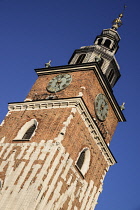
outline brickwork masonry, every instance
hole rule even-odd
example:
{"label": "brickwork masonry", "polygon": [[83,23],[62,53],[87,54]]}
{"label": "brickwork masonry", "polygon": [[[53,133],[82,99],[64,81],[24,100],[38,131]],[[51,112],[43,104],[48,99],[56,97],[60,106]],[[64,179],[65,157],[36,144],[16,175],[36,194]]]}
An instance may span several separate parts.
{"label": "brickwork masonry", "polygon": [[0,147],[1,148],[0,153],[1,158],[0,169],[0,179],[1,183],[0,200],[0,210],[7,210],[11,209],[16,210],[36,210],[34,209],[43,210],[54,210],[65,209],[90,210],[95,208],[97,201],[99,195],[102,189],[102,182],[97,189],[93,180],[86,181],[78,172],[75,166],[74,160],[70,156],[70,155],[66,150],[62,143],[65,137],[66,132],[77,109],[72,108],[70,113],[65,122],[63,122],[63,126],[58,136],[51,140],[43,140],[38,143],[37,142],[27,143],[4,143],[5,137],[1,138]]}

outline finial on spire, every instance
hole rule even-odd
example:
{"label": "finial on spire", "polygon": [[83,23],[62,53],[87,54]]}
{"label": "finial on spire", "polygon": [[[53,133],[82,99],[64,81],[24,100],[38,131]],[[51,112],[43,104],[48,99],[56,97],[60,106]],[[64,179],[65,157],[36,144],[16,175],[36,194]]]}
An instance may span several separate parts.
{"label": "finial on spire", "polygon": [[119,16],[119,17],[115,19],[112,23],[113,25],[112,24],[112,29],[116,30],[123,24],[121,19],[123,16],[125,10],[127,6],[125,4],[123,10],[123,11]]}

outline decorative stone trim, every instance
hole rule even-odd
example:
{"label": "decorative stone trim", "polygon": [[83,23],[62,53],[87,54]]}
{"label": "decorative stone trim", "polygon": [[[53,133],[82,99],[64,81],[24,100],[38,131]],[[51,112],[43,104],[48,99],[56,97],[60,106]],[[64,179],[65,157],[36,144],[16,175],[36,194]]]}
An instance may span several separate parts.
{"label": "decorative stone trim", "polygon": [[[19,141],[19,140],[24,141],[28,141],[31,139],[23,139],[23,137],[25,133],[31,126],[35,125],[37,128],[38,123],[37,123],[36,119],[31,119],[31,120],[25,123],[19,131],[15,139],[13,140],[15,141]],[[31,137],[34,135],[35,131],[33,132]],[[36,131],[36,128],[35,129]]]}
{"label": "decorative stone trim", "polygon": [[13,103],[9,104],[8,109],[10,111],[15,111],[32,110],[45,109],[60,108],[71,107],[75,107],[77,104],[77,99],[79,98],[69,98],[71,99],[66,99],[50,100],[44,100],[38,101],[26,102]]}
{"label": "decorative stone trim", "polygon": [[59,108],[76,108],[80,114],[85,124],[92,136],[94,140],[103,154],[108,164],[108,165],[112,165],[116,163],[116,161],[109,148],[105,142],[97,126],[86,107],[81,97],[78,97],[74,98],[65,99],[49,100],[37,101],[18,103],[13,103],[9,104],[9,108],[8,106],[9,111],[15,111],[34,110],[46,109]]}

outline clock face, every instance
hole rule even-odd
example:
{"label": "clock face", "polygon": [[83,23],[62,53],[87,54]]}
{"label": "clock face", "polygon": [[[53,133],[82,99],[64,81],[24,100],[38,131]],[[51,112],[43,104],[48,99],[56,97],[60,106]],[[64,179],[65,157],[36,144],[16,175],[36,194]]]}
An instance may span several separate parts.
{"label": "clock face", "polygon": [[72,79],[71,75],[67,74],[62,74],[58,75],[51,80],[50,81],[47,87],[47,90],[50,92],[56,92],[60,91],[64,89],[71,83]]}
{"label": "clock face", "polygon": [[98,94],[95,99],[95,111],[97,116],[99,120],[104,121],[106,119],[108,112],[108,102],[106,96],[102,94]]}

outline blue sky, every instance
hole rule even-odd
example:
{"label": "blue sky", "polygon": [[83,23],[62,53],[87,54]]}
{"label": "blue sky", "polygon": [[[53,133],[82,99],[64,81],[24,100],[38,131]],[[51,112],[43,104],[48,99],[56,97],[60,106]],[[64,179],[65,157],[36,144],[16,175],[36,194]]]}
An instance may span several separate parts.
{"label": "blue sky", "polygon": [[39,0],[0,0],[0,70],[1,74],[0,79],[0,121],[2,121],[7,111],[7,104],[10,102],[16,102],[23,101],[35,81],[37,77],[33,69],[44,67],[44,64],[51,59],[52,61],[52,66],[66,65],[70,57],[74,50],[87,45],[92,45],[95,37],[101,33],[102,29],[110,28],[113,20],[122,10],[124,3],[128,5],[123,20],[123,25],[118,31],[121,37],[120,48],[117,53],[116,57],[120,66],[122,76],[114,88],[114,92],[119,104],[126,102],[126,108],[124,112],[127,122],[123,123],[119,123],[110,147],[118,163],[110,168],[105,179],[103,192],[100,196],[96,210],[140,210],[140,138],[138,133],[140,129],[139,126],[140,113],[139,109],[140,99],[140,25],[140,4],[139,0],[103,0],[58,0]]}

